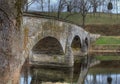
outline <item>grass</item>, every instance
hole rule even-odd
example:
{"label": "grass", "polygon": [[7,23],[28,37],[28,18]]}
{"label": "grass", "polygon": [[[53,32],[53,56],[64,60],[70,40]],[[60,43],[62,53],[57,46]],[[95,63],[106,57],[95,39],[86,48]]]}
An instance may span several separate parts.
{"label": "grass", "polygon": [[101,13],[99,17],[99,14],[96,14],[96,16],[94,16],[90,14],[88,14],[86,20],[86,24],[107,24],[111,25],[115,24],[119,24],[120,20],[120,16],[119,15],[117,19],[117,15],[113,14],[112,17],[108,14]]}
{"label": "grass", "polygon": [[[120,15],[118,14],[119,15],[115,14],[111,14],[111,17],[110,14],[106,13],[96,13],[95,16],[91,13],[88,13],[86,17],[85,25],[86,23],[86,25],[91,24],[107,24],[111,25],[115,24],[119,24],[120,20]],[[63,19],[71,21],[76,24],[81,25],[82,25],[82,17],[80,13],[77,13],[71,14],[72,15],[67,18],[65,17],[69,15],[70,15],[70,13],[66,12],[62,12],[61,14],[60,12],[60,18]],[[57,17],[57,13],[56,12],[48,13],[44,12],[46,13],[42,12],[44,13],[40,12],[40,14],[44,15],[53,16]]]}
{"label": "grass", "polygon": [[[94,67],[89,69],[89,74],[94,74],[92,75],[101,74],[107,74],[105,75],[110,74],[116,74],[114,73],[118,74],[117,73],[119,74],[120,72],[119,68],[120,69],[119,67],[114,68],[113,66],[111,67],[104,67],[100,66],[102,67]],[[107,66],[107,65],[106,64],[106,66]]]}
{"label": "grass", "polygon": [[95,56],[96,59],[101,61],[105,61],[116,60],[120,60],[120,56]]}
{"label": "grass", "polygon": [[[96,13],[95,17],[93,14],[87,14],[86,20],[85,23],[86,25],[91,24],[107,24],[111,25],[115,24],[119,24],[120,20],[120,15],[112,14],[112,16],[109,15],[111,14],[103,13],[99,13],[101,14]],[[83,24],[82,23],[82,16],[80,14],[76,14],[74,15],[73,15],[67,18],[67,20],[73,21],[75,23],[79,25]],[[66,17],[68,13],[62,13],[61,16],[61,18],[65,18],[65,15]]]}
{"label": "grass", "polygon": [[96,40],[95,44],[100,45],[119,45],[120,43],[120,37],[119,36],[115,37],[117,36],[103,36],[101,37],[97,40]]}

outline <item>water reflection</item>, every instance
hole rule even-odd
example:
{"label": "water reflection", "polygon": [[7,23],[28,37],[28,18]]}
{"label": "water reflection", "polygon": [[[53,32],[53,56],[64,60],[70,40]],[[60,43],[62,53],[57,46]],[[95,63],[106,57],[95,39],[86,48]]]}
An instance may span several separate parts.
{"label": "water reflection", "polygon": [[86,80],[85,78],[85,83],[83,84],[120,84],[120,73],[118,74],[113,74],[115,73],[111,74],[110,76],[107,74],[97,74],[95,75],[91,74],[87,75]]}
{"label": "water reflection", "polygon": [[[103,63],[103,61],[99,64],[95,65],[94,65],[95,61],[95,59],[93,59],[89,60],[86,56],[85,58],[81,58],[81,60],[77,61],[75,62],[77,63],[75,63],[73,68],[68,68],[50,67],[34,66],[24,66],[22,71],[21,73],[20,84],[120,84],[120,65],[119,67],[120,61],[106,61],[108,62],[104,61]],[[89,72],[88,70],[89,65],[87,64],[90,64],[91,67],[91,63],[93,65],[90,69],[89,67]]]}
{"label": "water reflection", "polygon": [[52,67],[46,67],[38,66],[34,66],[28,67],[30,66],[24,66],[22,71],[21,73],[20,84],[82,84],[82,81],[83,83],[85,77],[88,70],[88,66],[87,62],[88,64],[87,58],[81,58],[81,60],[80,61],[76,61],[75,66],[72,68],[62,68],[56,67],[58,68]]}
{"label": "water reflection", "polygon": [[24,65],[22,70],[20,80],[20,84],[30,84],[32,77],[30,73],[30,71],[29,66],[25,65]]}
{"label": "water reflection", "polygon": [[100,62],[102,63],[89,69],[89,71],[84,81],[84,84],[120,84],[120,70],[119,72],[120,68],[118,64],[119,63],[116,63],[112,64],[112,61],[108,62],[108,61],[104,62]]}

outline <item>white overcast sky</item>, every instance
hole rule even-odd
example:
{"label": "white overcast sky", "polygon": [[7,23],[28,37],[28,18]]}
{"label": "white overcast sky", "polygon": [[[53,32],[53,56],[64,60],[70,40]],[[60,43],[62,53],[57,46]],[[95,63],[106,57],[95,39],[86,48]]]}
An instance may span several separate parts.
{"label": "white overcast sky", "polygon": [[[40,8],[41,10],[40,5],[38,2],[34,2],[34,4],[31,4],[28,10],[31,11],[41,11]],[[116,7],[118,7],[118,13],[120,13],[120,1],[118,1],[117,6],[113,5],[113,10],[112,11],[113,13],[117,13]],[[51,5],[55,5],[54,8],[58,8],[56,7],[57,5],[59,0],[50,0],[51,4]],[[47,2],[45,3],[44,4],[44,10],[47,11],[48,10],[47,3],[48,0],[43,0]],[[107,5],[106,8],[100,10],[102,11],[103,10],[107,11]],[[27,1],[31,1],[33,0],[29,0]],[[99,12],[99,8],[98,6],[98,10]]]}
{"label": "white overcast sky", "polygon": [[[42,11],[40,9],[40,5],[36,0],[34,3],[29,6],[28,10],[31,11]],[[57,5],[57,2],[60,0],[50,0],[50,4],[53,5]],[[47,5],[47,3],[44,3],[44,9],[45,10],[47,11],[48,7],[46,6],[45,5]],[[28,0],[28,2],[31,2],[33,0]],[[49,0],[44,0],[46,2]]]}
{"label": "white overcast sky", "polygon": [[[52,4],[53,3],[57,3],[58,0],[50,0]],[[28,2],[31,2],[33,0],[28,0]],[[45,1],[47,0],[43,0]]]}

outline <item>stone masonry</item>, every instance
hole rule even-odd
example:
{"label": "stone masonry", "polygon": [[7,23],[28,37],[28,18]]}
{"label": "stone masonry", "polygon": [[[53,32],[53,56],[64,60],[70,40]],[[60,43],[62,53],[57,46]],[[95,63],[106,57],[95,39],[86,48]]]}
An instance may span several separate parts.
{"label": "stone masonry", "polygon": [[84,52],[85,54],[88,50],[88,49],[90,42],[90,37],[89,33],[85,31],[85,30],[80,27],[73,24],[68,23],[56,20],[51,19],[37,18],[39,17],[29,16],[24,16],[23,19],[23,27],[22,31],[25,33],[23,34],[24,40],[24,54],[26,57],[29,56],[29,59],[30,63],[35,64],[49,65],[60,66],[65,66],[69,67],[73,66],[74,62],[74,56],[73,56],[75,51],[79,53],[80,54],[79,52]]}

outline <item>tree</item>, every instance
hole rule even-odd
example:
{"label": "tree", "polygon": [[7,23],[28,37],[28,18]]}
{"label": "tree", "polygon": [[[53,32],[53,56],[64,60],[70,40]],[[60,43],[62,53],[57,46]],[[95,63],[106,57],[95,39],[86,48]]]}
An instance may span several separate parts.
{"label": "tree", "polygon": [[80,9],[80,13],[82,17],[82,25],[84,28],[86,16],[88,12],[88,11],[91,7],[88,2],[88,0],[80,0],[79,4],[81,4],[77,7]]}
{"label": "tree", "polygon": [[113,5],[111,1],[110,1],[107,6],[108,9],[111,17],[112,17],[111,12],[112,8],[113,10]]}
{"label": "tree", "polygon": [[19,61],[22,59],[21,55],[22,49],[21,45],[22,47],[21,40],[22,42],[21,35],[21,28],[20,30],[21,24],[22,19],[21,21],[22,12],[21,9],[23,4],[23,0],[0,0],[0,83],[3,84],[8,84],[9,79],[13,78],[14,75],[13,75],[16,69],[17,71],[18,67],[22,61]]}
{"label": "tree", "polygon": [[59,19],[60,18],[60,14],[66,5],[66,3],[67,5],[66,0],[59,0],[58,7],[57,18]]}
{"label": "tree", "polygon": [[26,12],[28,12],[28,8],[37,0],[33,0],[27,1],[29,0],[24,0],[24,4],[25,3],[23,7],[23,10]]}
{"label": "tree", "polygon": [[107,8],[109,9],[107,10],[112,10],[113,8],[112,2],[109,2]]}
{"label": "tree", "polygon": [[[82,24],[83,28],[85,24],[85,19],[89,9],[90,9],[91,6],[90,5],[88,2],[88,0],[66,0],[68,1],[64,0],[60,0],[59,2],[58,15],[57,17],[59,18],[60,14],[61,11],[62,13],[62,8],[63,10],[66,5],[67,7],[67,12],[70,12],[70,14],[68,14],[65,18],[65,19],[72,15],[77,14],[81,14],[82,18]],[[74,13],[74,11],[75,11],[75,12]],[[76,14],[76,12],[77,12],[77,13]]]}
{"label": "tree", "polygon": [[48,12],[50,12],[50,0],[48,0]]}
{"label": "tree", "polygon": [[27,12],[28,12],[29,7],[36,2],[39,3],[40,8],[38,9],[41,9],[42,13],[44,10],[44,5],[45,1],[43,0],[23,0],[26,2],[24,6],[24,11]]}
{"label": "tree", "polygon": [[39,0],[41,1],[38,0],[38,2],[40,2],[42,10],[43,13],[44,9],[44,5],[42,4],[44,4],[44,0]]}
{"label": "tree", "polygon": [[92,6],[93,8],[93,10],[94,16],[97,11],[98,6],[102,5],[103,4],[105,0],[88,0]]}
{"label": "tree", "polygon": [[116,0],[116,5],[115,3],[116,7],[117,18],[118,20],[118,0]]}
{"label": "tree", "polygon": [[110,12],[113,8],[112,2],[109,2],[107,7],[109,11],[110,9]]}

